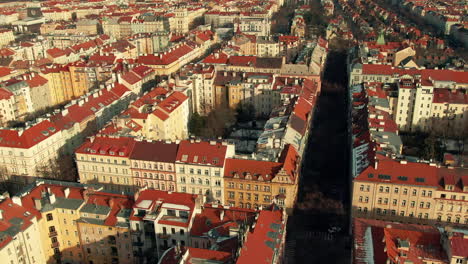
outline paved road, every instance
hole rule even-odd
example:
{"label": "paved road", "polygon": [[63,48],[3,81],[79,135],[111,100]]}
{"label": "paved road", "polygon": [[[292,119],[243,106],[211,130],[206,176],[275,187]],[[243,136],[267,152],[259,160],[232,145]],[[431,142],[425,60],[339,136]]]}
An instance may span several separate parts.
{"label": "paved road", "polygon": [[[298,202],[302,201],[308,192],[319,191],[323,193],[325,197],[341,202],[347,211],[349,207],[349,200],[348,155],[347,151],[345,85],[346,81],[345,63],[343,54],[331,53],[327,65],[324,79],[328,84],[324,85],[322,92],[317,104],[317,111],[313,124],[307,150],[304,159],[303,176],[300,183]],[[286,256],[287,263],[350,263],[350,252],[348,230],[349,223],[347,215],[339,215],[326,209],[304,210],[296,209],[293,216],[289,217]],[[341,227],[342,231],[336,234],[330,234],[327,230],[332,225]]]}

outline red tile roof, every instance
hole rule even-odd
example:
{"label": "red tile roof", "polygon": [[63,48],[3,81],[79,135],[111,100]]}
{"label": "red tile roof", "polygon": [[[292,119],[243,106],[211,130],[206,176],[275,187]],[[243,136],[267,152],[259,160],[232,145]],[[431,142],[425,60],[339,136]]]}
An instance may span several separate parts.
{"label": "red tile roof", "polygon": [[[158,222],[158,224],[166,225],[170,225],[184,227],[188,227],[192,216],[195,205],[195,202],[198,195],[185,193],[170,192],[155,190],[143,190],[134,196],[136,197],[135,207],[148,212],[159,212],[163,208],[172,208],[173,205],[186,207],[189,211],[189,215],[186,222],[178,220],[173,217],[169,216],[162,216]],[[129,220],[135,220],[140,221],[141,217],[134,215],[134,211]]]}
{"label": "red tile roof", "polygon": [[157,109],[161,110],[167,114],[170,114],[184,102],[189,98],[184,94],[180,92],[177,91],[172,93],[166,98],[157,105]]}
{"label": "red tile roof", "polygon": [[133,150],[130,156],[130,159],[135,160],[140,160],[158,162],[175,163],[177,153],[178,145],[174,143],[167,143],[163,141],[147,142],[149,141],[140,141],[136,142]]}
{"label": "red tile roof", "polygon": [[409,249],[407,252],[407,258],[400,254],[399,261],[405,262],[406,259],[416,264],[423,264],[424,260],[430,260],[440,261],[443,263],[448,263],[447,258],[440,243],[440,236],[439,232],[435,227],[411,224],[405,224],[395,223],[377,220],[355,218],[353,228],[354,233],[353,264],[378,263],[385,263],[389,259],[397,262],[395,259],[399,251],[405,248],[399,248],[399,241],[405,241],[409,242]]}
{"label": "red tile roof", "polygon": [[[226,163],[224,171],[224,176],[229,178],[238,177],[241,179],[245,179],[248,174],[250,174],[252,180],[257,180],[260,178],[264,181],[270,181],[276,174],[280,169],[282,164],[277,162],[261,161],[257,160],[237,159],[226,159]],[[234,175],[237,174],[237,176]]]}
{"label": "red tile roof", "polygon": [[97,155],[110,156],[125,157],[129,157],[132,152],[135,145],[135,140],[132,138],[122,137],[116,138],[112,137],[102,137],[98,136],[93,139],[94,140],[88,139],[74,152],[76,153]]}
{"label": "red tile roof", "polygon": [[[246,241],[243,245],[236,263],[238,264],[265,263],[272,263],[276,248],[279,250],[283,246],[284,242],[282,235],[285,231],[285,227],[283,223],[283,214],[281,210],[275,210],[271,211],[263,210],[260,212],[253,232],[247,233]],[[280,238],[279,243],[277,239],[272,239],[272,233],[276,237]],[[280,229],[282,233],[279,233]]]}
{"label": "red tile roof", "polygon": [[176,161],[179,163],[195,164],[204,165],[209,165],[219,167],[223,167],[224,165],[227,150],[227,146],[222,144],[223,143],[216,142],[212,144],[206,141],[196,142],[192,142],[185,140],[180,143],[177,155]]}
{"label": "red tile roof", "polygon": [[7,67],[0,67],[0,77],[3,77],[8,75],[11,74],[11,69]]}
{"label": "red tile roof", "polygon": [[229,236],[229,227],[238,227],[238,222],[252,223],[256,215],[256,211],[253,209],[241,208],[233,207],[225,208],[220,205],[216,205],[206,204],[202,210],[202,213],[196,214],[190,232],[190,236],[206,236],[208,231],[215,229],[220,234],[224,236]]}
{"label": "red tile roof", "polygon": [[[0,221],[0,232],[4,233],[0,244],[0,248],[2,248],[12,241],[14,236],[21,231],[25,231],[28,227],[32,225],[32,222],[35,215],[28,211],[25,207],[15,204],[9,197],[0,202],[0,209],[2,212],[2,218]],[[20,219],[22,221],[16,221]]]}
{"label": "red tile roof", "polygon": [[189,264],[193,264],[200,263],[200,260],[204,260],[215,261],[218,263],[229,263],[232,259],[231,253],[227,252],[211,250],[207,249],[195,248],[188,247],[190,248],[187,248],[188,252],[188,258],[186,263]]}
{"label": "red tile roof", "polygon": [[462,233],[456,233],[456,231],[450,239],[450,244],[452,256],[468,258],[468,238]]}
{"label": "red tile roof", "polygon": [[0,131],[0,146],[4,147],[23,148],[29,148],[57,133],[58,129],[55,124],[54,124],[48,120],[45,120],[31,127],[26,129],[20,134],[18,130],[2,129]]}
{"label": "red tile roof", "polygon": [[0,87],[0,100],[6,100],[10,99],[13,95],[14,94],[7,89],[3,88]]}
{"label": "red tile roof", "polygon": [[36,74],[34,77],[30,77],[30,79],[26,79],[25,82],[28,83],[29,87],[33,88],[36,87],[42,86],[46,84],[47,84],[48,80],[41,76]]}
{"label": "red tile roof", "polygon": [[211,64],[227,64],[229,57],[226,53],[222,52],[215,52],[211,54],[204,59],[203,59],[202,63]]}
{"label": "red tile roof", "polygon": [[46,51],[48,55],[49,54],[52,58],[57,58],[63,56],[67,55],[65,54],[67,53],[63,50],[58,48],[51,48]]}
{"label": "red tile roof", "polygon": [[440,103],[459,104],[468,104],[468,95],[464,92],[465,91],[448,89],[438,88],[439,89],[434,89],[433,102],[434,103]]}
{"label": "red tile roof", "polygon": [[140,81],[143,80],[139,76],[132,72],[128,72],[123,75],[122,74],[122,79],[124,80],[131,85],[135,84]]}
{"label": "red tile roof", "polygon": [[193,48],[189,46],[187,44],[183,44],[169,51],[164,53],[160,53],[157,55],[147,55],[138,57],[137,61],[142,64],[147,65],[168,65],[174,62],[175,62],[181,57],[193,51]]}

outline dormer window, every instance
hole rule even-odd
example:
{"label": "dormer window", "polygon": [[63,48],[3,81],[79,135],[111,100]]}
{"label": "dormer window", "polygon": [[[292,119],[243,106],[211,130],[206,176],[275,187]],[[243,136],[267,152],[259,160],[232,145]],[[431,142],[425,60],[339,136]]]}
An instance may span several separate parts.
{"label": "dormer window", "polygon": [[124,152],[119,152],[119,156],[124,156]]}

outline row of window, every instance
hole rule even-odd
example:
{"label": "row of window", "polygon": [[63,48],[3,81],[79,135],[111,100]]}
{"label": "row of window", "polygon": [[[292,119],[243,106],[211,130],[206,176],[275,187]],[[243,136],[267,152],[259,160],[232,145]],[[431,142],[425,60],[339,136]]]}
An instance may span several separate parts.
{"label": "row of window", "polygon": [[[390,187],[379,186],[379,192],[382,193],[390,193]],[[422,190],[420,193],[421,196],[426,197],[432,197],[432,191],[430,191]],[[360,191],[365,191],[369,192],[370,190],[370,185],[360,185]],[[402,191],[403,195],[408,195],[409,189],[407,188],[403,188]],[[395,187],[393,190],[394,193],[397,194],[399,193],[400,189],[399,187]],[[417,188],[412,190],[412,195],[415,196],[418,194]]]}
{"label": "row of window", "polygon": [[[262,189],[262,185],[253,185],[253,190],[255,191],[259,191],[270,192],[271,190],[270,186],[264,184]],[[229,188],[233,189],[236,188],[236,184],[232,182],[228,182],[228,188]],[[243,190],[244,188],[244,184],[240,183],[237,184],[237,189]],[[245,184],[245,189],[247,190],[251,190],[251,184]],[[280,193],[286,193],[286,188],[284,187],[280,187]]]}
{"label": "row of window", "polygon": [[[253,198],[254,201],[259,201],[259,194],[253,194],[253,196],[252,195],[251,193],[245,193],[246,194],[245,197],[243,192],[238,192],[238,198],[239,200],[243,200],[245,198],[247,200],[251,200]],[[232,191],[229,191],[228,194],[228,198],[231,199],[235,199],[236,193]],[[270,202],[270,195],[263,195],[263,202]]]}
{"label": "row of window", "polygon": [[[142,163],[142,164],[141,168],[146,169],[152,169],[157,170],[158,168],[158,166],[156,164],[152,165],[151,163],[145,164],[147,163]],[[134,162],[133,165],[134,168],[139,168],[139,164],[136,162]],[[172,165],[168,165],[167,168],[168,171],[172,171],[173,169]],[[164,167],[161,163],[159,166],[159,170],[164,170]]]}
{"label": "row of window", "polygon": [[[166,174],[151,173],[143,172],[145,173],[141,173],[141,176],[143,176],[143,178],[157,179],[162,180],[166,180]],[[173,175],[167,175],[167,180],[171,181],[175,180],[174,179]],[[140,176],[140,172],[135,172],[135,177],[140,177]]]}
{"label": "row of window", "polygon": [[[190,182],[191,184],[195,184],[202,185],[203,184],[203,180],[200,178],[199,177],[197,181],[194,180],[196,179],[192,177],[191,179],[190,177]],[[215,186],[221,186],[221,180],[215,180]],[[181,183],[186,183],[186,179],[185,177],[181,177],[180,180]],[[209,179],[205,179],[205,185],[210,185],[210,181]]]}
{"label": "row of window", "polygon": [[[396,216],[397,214],[396,210],[389,210],[385,209],[377,208],[376,213],[383,216],[387,215]],[[427,213],[418,213],[418,218],[421,219],[424,217],[424,219],[429,219],[429,214]],[[358,212],[362,212],[366,214],[368,212],[368,208],[366,207],[358,207]],[[454,223],[455,223],[459,224],[461,220],[461,216],[455,216]],[[452,216],[448,215],[445,220],[445,222],[452,222]],[[438,215],[437,217],[437,221],[440,222],[442,221],[442,215]],[[399,216],[403,217],[406,216],[404,211],[400,211]],[[407,216],[411,217],[415,217],[415,216],[414,212],[410,212]],[[464,224],[468,224],[468,217],[465,217]]]}
{"label": "row of window", "polygon": [[[202,175],[202,169],[197,169],[195,174],[195,170],[196,169],[190,168],[189,170],[189,174],[194,174]],[[203,171],[203,175],[210,176],[210,173],[208,169],[206,169]],[[221,174],[219,170],[217,170],[214,172],[214,176],[221,176]],[[180,174],[181,173],[185,173],[185,168],[181,167],[179,169]]]}

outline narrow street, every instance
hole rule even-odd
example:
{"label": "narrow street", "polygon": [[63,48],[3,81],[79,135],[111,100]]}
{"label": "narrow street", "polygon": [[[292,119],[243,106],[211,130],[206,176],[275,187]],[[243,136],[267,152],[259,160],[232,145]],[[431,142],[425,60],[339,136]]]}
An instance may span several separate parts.
{"label": "narrow street", "polygon": [[[349,220],[347,216],[350,204],[349,194],[347,126],[346,117],[346,53],[331,51],[328,58],[325,73],[321,96],[319,97],[309,139],[307,151],[305,155],[298,197],[298,207],[289,219],[286,256],[288,263],[349,263],[350,259],[349,232]],[[328,231],[330,227],[338,227],[342,230],[333,234]],[[336,209],[337,204],[342,210]]]}

